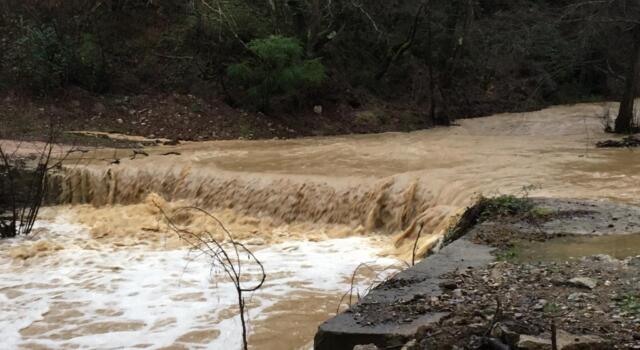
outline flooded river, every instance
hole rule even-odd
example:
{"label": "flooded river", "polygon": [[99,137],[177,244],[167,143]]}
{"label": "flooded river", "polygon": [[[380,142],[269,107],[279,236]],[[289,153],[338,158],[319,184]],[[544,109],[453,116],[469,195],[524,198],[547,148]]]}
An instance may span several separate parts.
{"label": "flooded river", "polygon": [[[0,243],[0,309],[6,317],[0,320],[0,335],[18,348],[32,349],[65,348],[108,349],[132,348],[213,349],[239,347],[237,310],[233,306],[233,291],[221,275],[211,274],[206,260],[191,257],[186,247],[169,232],[157,207],[171,211],[182,206],[195,205],[211,211],[241,240],[250,244],[267,269],[267,285],[248,299],[250,311],[250,342],[255,349],[308,349],[318,323],[335,313],[341,296],[350,289],[351,272],[362,262],[370,263],[372,269],[356,280],[358,289],[364,290],[384,267],[408,259],[419,226],[425,227],[418,247],[422,253],[437,243],[454,216],[481,194],[520,193],[525,186],[529,195],[615,200],[638,205],[640,200],[640,153],[626,149],[598,150],[592,145],[606,137],[600,116],[607,103],[555,107],[532,113],[498,115],[481,119],[461,120],[459,126],[406,133],[259,141],[232,141],[189,143],[147,149],[149,156],[132,156],[132,150],[98,150],[69,159],[66,172],[52,180],[61,206],[47,209],[38,236]],[[179,223],[197,232],[216,230],[203,218],[182,216]]]}

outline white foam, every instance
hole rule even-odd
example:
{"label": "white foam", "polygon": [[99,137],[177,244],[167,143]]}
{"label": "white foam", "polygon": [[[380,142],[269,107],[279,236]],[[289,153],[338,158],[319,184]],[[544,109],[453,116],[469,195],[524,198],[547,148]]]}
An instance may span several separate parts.
{"label": "white foam", "polygon": [[[232,284],[221,274],[211,274],[209,262],[202,258],[195,258],[185,250],[163,251],[151,251],[138,248],[119,250],[86,250],[76,243],[51,256],[28,261],[22,268],[4,254],[0,255],[0,336],[7,349],[17,348],[27,342],[58,349],[76,346],[81,349],[114,349],[129,348],[141,344],[150,344],[149,349],[173,345],[179,337],[191,331],[216,329],[221,333],[214,341],[204,344],[187,344],[190,349],[240,349],[240,324],[238,315],[220,321],[223,312],[236,311],[236,294]],[[265,319],[269,316],[264,310],[298,291],[317,291],[340,294],[349,289],[348,278],[359,263],[376,261],[383,266],[396,262],[391,259],[376,259],[378,252],[367,238],[355,237],[317,242],[298,241],[271,246],[258,251],[256,255],[262,261],[269,276],[263,289],[250,296],[252,307],[249,312],[253,321]],[[81,303],[72,307],[82,314],[37,335],[22,336],[20,330],[43,318],[53,303]],[[60,221],[42,224],[52,231],[46,239],[72,237],[75,242],[90,237],[83,228]],[[96,322],[128,322],[140,323],[136,329],[113,332],[87,334],[83,327]],[[175,323],[153,328],[157,322],[175,317]],[[185,301],[175,301],[179,296],[191,293],[195,294]],[[21,244],[18,239],[4,243],[3,251],[8,246]],[[105,315],[101,309],[120,311],[115,315]],[[24,293],[18,296],[8,294],[10,290]]]}

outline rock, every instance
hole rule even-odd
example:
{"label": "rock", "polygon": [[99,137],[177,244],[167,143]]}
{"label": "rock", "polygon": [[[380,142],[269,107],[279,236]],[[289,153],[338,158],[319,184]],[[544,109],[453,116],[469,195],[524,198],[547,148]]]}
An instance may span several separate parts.
{"label": "rock", "polygon": [[541,299],[537,301],[537,302],[533,307],[534,310],[540,311],[544,309],[544,308],[548,303],[548,301],[544,299]]}
{"label": "rock", "polygon": [[453,290],[457,289],[457,282],[454,280],[447,280],[445,281],[440,283],[439,285],[442,289],[449,290]]}
{"label": "rock", "polygon": [[597,261],[611,263],[617,262],[618,260],[609,255],[605,254],[598,254],[591,257],[592,262],[593,261]]}
{"label": "rock", "polygon": [[355,350],[379,350],[379,349],[376,345],[372,344],[369,344],[365,345],[357,345],[352,349]]}
{"label": "rock", "polygon": [[550,338],[543,338],[526,335],[521,335],[517,344],[517,349],[526,350],[551,350],[551,342]]}
{"label": "rock", "polygon": [[119,119],[116,119],[116,122],[119,124],[123,124],[124,122],[125,121],[121,118],[117,118]]}
{"label": "rock", "polygon": [[576,277],[569,280],[568,283],[570,285],[581,288],[594,289],[597,285],[597,281],[591,278],[585,277]]}
{"label": "rock", "polygon": [[609,343],[604,339],[596,336],[590,335],[574,335],[570,333],[560,330],[558,333],[558,344],[559,350],[603,350],[610,349]]}
{"label": "rock", "polygon": [[404,345],[401,349],[402,350],[418,350],[417,341],[414,339],[412,339]]}
{"label": "rock", "polygon": [[315,114],[321,115],[323,112],[323,106],[321,105],[315,105],[313,109]]}
{"label": "rock", "polygon": [[574,292],[576,293],[572,293],[568,296],[568,300],[574,302],[576,302],[584,300],[589,297],[589,294],[581,292]]}
{"label": "rock", "polygon": [[103,114],[106,112],[106,108],[103,103],[98,102],[94,104],[91,111],[97,114]]}
{"label": "rock", "polygon": [[640,256],[636,256],[629,259],[627,264],[631,267],[640,267]]}
{"label": "rock", "polygon": [[[557,336],[558,350],[604,350],[609,349],[609,343],[600,337],[589,335],[574,335],[565,331],[559,330]],[[517,345],[517,349],[526,350],[551,350],[551,339],[550,335],[544,336],[537,336],[521,335]]]}
{"label": "rock", "polygon": [[505,278],[505,273],[508,269],[505,262],[498,262],[491,269],[489,278],[493,281],[498,284],[502,284]]}
{"label": "rock", "polygon": [[520,334],[513,330],[507,325],[503,323],[497,323],[493,329],[491,335],[496,338],[500,339],[504,341],[508,344],[517,344],[520,338]]}

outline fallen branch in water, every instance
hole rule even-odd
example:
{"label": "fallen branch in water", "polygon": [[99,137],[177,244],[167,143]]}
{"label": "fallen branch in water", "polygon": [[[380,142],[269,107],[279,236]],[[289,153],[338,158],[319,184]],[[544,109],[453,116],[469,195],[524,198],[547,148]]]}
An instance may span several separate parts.
{"label": "fallen branch in water", "polygon": [[629,136],[619,140],[611,140],[601,141],[596,144],[596,147],[601,148],[629,148],[640,147],[640,138],[633,136]]}

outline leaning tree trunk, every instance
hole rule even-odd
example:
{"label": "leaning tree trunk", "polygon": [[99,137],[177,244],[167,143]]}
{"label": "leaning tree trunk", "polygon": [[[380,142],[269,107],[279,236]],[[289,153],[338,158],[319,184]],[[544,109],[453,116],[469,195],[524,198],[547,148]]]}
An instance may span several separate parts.
{"label": "leaning tree trunk", "polygon": [[633,32],[634,45],[628,74],[626,78],[625,91],[620,106],[619,113],[616,120],[615,127],[615,133],[631,133],[633,129],[634,109],[635,92],[637,91],[638,83],[638,76],[640,72],[640,25],[637,25]]}

